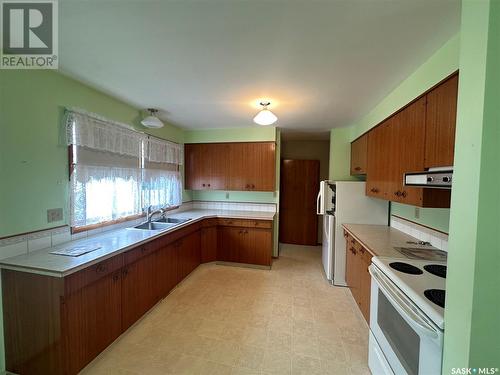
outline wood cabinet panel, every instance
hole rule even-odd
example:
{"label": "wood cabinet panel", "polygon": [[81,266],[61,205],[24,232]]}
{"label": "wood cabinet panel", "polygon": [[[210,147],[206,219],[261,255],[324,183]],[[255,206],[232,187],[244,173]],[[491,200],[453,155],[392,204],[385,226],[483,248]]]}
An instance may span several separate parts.
{"label": "wood cabinet panel", "polygon": [[212,226],[210,227],[205,227],[201,229],[201,263],[214,262],[217,258],[217,226]]}
{"label": "wood cabinet panel", "polygon": [[250,142],[248,143],[226,143],[192,144],[185,144],[185,184],[187,189],[200,190],[233,190],[242,191],[246,190],[255,191],[274,191],[275,187],[275,142]]}
{"label": "wood cabinet panel", "polygon": [[352,295],[364,317],[369,324],[371,285],[371,277],[369,273],[368,268],[371,263],[371,254],[358,242],[344,230],[344,236],[346,240],[346,282],[351,291]]}
{"label": "wood cabinet panel", "polygon": [[368,134],[365,134],[360,137],[351,143],[351,162],[350,175],[362,175],[366,174],[367,168],[368,139]]}
{"label": "wood cabinet panel", "polygon": [[427,95],[426,124],[425,151],[424,168],[453,166],[454,152],[456,121],[458,86],[458,73],[432,90]]}
{"label": "wood cabinet panel", "polygon": [[121,334],[122,330],[120,317],[121,313],[121,270],[106,276],[91,284],[86,286],[64,298],[62,305],[63,315],[63,329],[65,341],[65,356],[71,359],[66,362],[66,371],[70,374],[75,374],[89,363]]}
{"label": "wood cabinet panel", "polygon": [[240,238],[242,229],[238,227],[227,227],[223,226],[218,228],[218,239],[217,256],[217,260],[225,261],[230,262],[239,262],[240,257],[238,252],[240,251],[239,246],[241,240]]}
{"label": "wood cabinet panel", "polygon": [[254,264],[266,266],[271,266],[272,244],[272,231],[263,229],[248,229],[247,237],[248,237],[253,248],[252,253],[251,251],[252,256],[249,263]]}
{"label": "wood cabinet panel", "polygon": [[[125,330],[134,323],[158,301],[155,272],[156,258],[155,254],[149,254],[130,264],[125,265],[122,272],[122,328]],[[137,250],[142,252],[142,247]]]}
{"label": "wood cabinet panel", "polygon": [[390,118],[368,133],[368,153],[367,170],[366,195],[383,199],[390,199],[389,192],[391,188],[391,171],[396,161],[390,156],[395,156],[391,151],[394,136],[392,129],[394,122],[394,118]]}

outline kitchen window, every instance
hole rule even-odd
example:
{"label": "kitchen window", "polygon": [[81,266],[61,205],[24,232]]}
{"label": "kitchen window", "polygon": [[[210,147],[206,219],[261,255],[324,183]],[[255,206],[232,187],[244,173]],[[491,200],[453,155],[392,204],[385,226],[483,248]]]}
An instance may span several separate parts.
{"label": "kitchen window", "polygon": [[126,125],[107,120],[97,115],[84,112],[80,110],[68,110],[66,118],[66,135],[69,148],[70,168],[70,222],[73,232],[76,232],[141,217],[148,206],[155,208],[180,205],[182,201],[182,183],[179,169],[183,159],[181,145],[141,133]]}

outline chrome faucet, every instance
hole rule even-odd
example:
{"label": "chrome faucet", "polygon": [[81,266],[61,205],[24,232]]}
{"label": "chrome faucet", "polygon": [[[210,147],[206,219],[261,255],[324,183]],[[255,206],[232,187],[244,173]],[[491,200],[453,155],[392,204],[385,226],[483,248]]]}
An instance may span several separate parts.
{"label": "chrome faucet", "polygon": [[149,223],[151,223],[152,218],[154,215],[159,213],[159,214],[163,215],[165,212],[166,211],[162,208],[158,209],[154,211],[152,211],[152,207],[150,204],[147,209],[147,218],[146,222]]}

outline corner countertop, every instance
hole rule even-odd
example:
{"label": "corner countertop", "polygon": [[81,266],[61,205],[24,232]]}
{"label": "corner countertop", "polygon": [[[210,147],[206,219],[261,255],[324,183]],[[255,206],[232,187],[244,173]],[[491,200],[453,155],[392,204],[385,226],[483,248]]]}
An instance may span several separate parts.
{"label": "corner countertop", "polygon": [[[58,277],[64,277],[137,246],[207,218],[235,218],[257,220],[273,220],[276,212],[222,210],[189,210],[167,215],[173,218],[190,218],[191,220],[168,230],[162,231],[156,231],[133,229],[128,228],[107,231],[92,237],[68,242],[49,248],[1,260],[0,268],[9,269]],[[78,257],[50,254],[52,251],[80,245],[101,246],[96,250]]]}
{"label": "corner countertop", "polygon": [[396,247],[407,247],[427,249],[438,250],[437,248],[429,245],[408,244],[407,241],[417,242],[420,240],[394,228],[388,226],[380,225],[350,224],[343,224],[343,228],[348,232],[370,252],[374,256],[401,258],[408,258],[393,248]]}

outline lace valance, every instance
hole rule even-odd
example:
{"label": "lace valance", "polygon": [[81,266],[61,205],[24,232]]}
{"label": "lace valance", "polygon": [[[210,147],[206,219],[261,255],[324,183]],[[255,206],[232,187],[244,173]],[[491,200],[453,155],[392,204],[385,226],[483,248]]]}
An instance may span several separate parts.
{"label": "lace valance", "polygon": [[183,148],[181,144],[174,143],[153,137],[148,137],[148,161],[153,162],[162,163],[166,163],[179,165],[183,165]]}
{"label": "lace valance", "polygon": [[109,152],[122,155],[127,155],[140,158],[142,154],[142,148],[147,136],[135,130],[130,126],[106,119],[98,115],[80,110],[76,109],[68,109],[66,112],[66,133],[67,143],[92,149]]}

